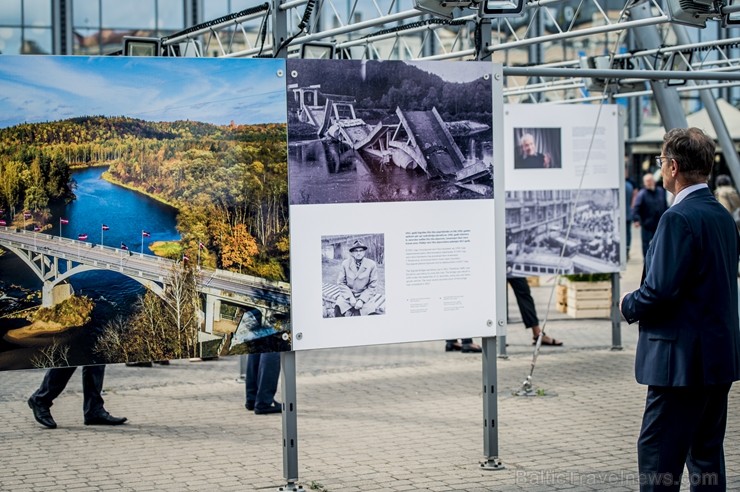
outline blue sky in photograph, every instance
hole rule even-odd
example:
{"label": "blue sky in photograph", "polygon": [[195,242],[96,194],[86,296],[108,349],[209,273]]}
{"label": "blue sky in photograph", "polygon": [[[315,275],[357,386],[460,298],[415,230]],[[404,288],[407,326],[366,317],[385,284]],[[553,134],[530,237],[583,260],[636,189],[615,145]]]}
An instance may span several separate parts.
{"label": "blue sky in photograph", "polygon": [[284,123],[286,119],[285,61],[278,59],[239,59],[134,57],[4,56],[0,57],[0,129],[18,124],[52,121],[90,115],[125,116],[151,121],[189,120],[224,125],[233,121],[237,124]]}

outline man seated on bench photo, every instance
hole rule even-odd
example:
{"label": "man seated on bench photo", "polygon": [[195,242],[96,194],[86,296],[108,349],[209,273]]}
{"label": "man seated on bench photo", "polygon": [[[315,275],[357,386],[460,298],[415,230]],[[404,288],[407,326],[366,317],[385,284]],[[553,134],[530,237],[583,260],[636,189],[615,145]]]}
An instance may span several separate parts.
{"label": "man seated on bench photo", "polygon": [[375,290],[378,282],[377,262],[365,257],[368,248],[361,240],[355,240],[349,248],[350,256],[342,262],[337,282],[340,288],[339,294],[336,299],[335,310],[335,317],[345,317],[376,314]]}

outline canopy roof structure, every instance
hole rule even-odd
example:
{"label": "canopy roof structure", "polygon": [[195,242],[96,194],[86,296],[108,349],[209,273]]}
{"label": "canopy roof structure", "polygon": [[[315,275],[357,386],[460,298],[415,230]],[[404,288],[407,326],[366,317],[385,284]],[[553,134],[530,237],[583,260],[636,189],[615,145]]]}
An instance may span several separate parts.
{"label": "canopy roof structure", "polygon": [[[644,133],[640,136],[626,143],[631,146],[632,152],[638,154],[659,153],[661,149],[663,138],[666,130],[661,126]],[[725,123],[737,150],[740,150],[740,110],[736,108],[723,99],[717,99],[718,108]],[[710,136],[716,140],[717,136],[707,111],[706,109],[702,109],[691,114],[687,115],[687,120],[688,126],[702,129]]]}

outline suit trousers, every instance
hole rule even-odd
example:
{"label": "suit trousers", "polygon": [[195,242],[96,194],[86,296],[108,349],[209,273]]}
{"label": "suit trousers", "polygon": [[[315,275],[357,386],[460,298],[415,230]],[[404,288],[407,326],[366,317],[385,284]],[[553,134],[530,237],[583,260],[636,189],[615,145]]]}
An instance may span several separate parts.
{"label": "suit trousers", "polygon": [[676,387],[648,386],[646,402],[641,431],[637,444],[641,491],[678,491],[685,463],[689,472],[689,481],[692,491],[726,491],[726,480],[723,444],[727,418],[727,398],[731,384],[714,386]]}
{"label": "suit trousers", "polygon": [[[104,401],[101,395],[102,391],[105,371],[105,365],[82,366],[83,406],[84,417],[88,419],[100,415],[104,410]],[[48,370],[40,386],[31,397],[36,403],[51,408],[54,399],[62,393],[77,367],[63,367]]]}
{"label": "suit trousers", "polygon": [[274,352],[264,353],[249,354],[247,359],[246,378],[246,399],[248,403],[253,402],[255,409],[259,410],[268,408],[272,406],[277,389],[280,372],[280,353]]}

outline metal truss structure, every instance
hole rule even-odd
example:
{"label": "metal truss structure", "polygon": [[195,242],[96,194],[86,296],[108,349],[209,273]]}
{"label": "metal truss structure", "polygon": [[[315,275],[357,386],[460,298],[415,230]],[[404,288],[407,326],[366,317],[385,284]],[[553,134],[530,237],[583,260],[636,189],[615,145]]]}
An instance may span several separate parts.
{"label": "metal truss structure", "polygon": [[[740,99],[736,74],[740,73],[740,28],[710,22],[705,30],[694,29],[682,40],[676,29],[688,30],[671,22],[670,16],[656,0],[623,3],[616,0],[541,0],[527,2],[522,16],[481,21],[473,9],[460,9],[462,15],[452,19],[434,16],[416,8],[417,0],[272,0],[242,11],[198,25],[164,39],[163,43],[168,49],[197,56],[247,57],[274,56],[282,50],[282,56],[324,56],[333,50],[336,57],[351,59],[449,60],[490,59],[505,65],[505,94],[509,102],[586,102],[608,97],[621,98],[642,96],[651,93],[646,83],[658,72],[673,85],[695,77],[713,82],[703,87],[722,90],[721,95],[730,100]],[[637,31],[650,29],[657,39],[656,46],[640,47]],[[587,77],[588,70],[611,71],[600,77]],[[676,87],[679,92],[695,90],[691,85]],[[638,5],[644,11],[638,16],[635,11]],[[571,73],[547,69],[571,69]],[[516,67],[526,67],[527,71],[516,71]],[[687,75],[687,71],[706,76]]]}

